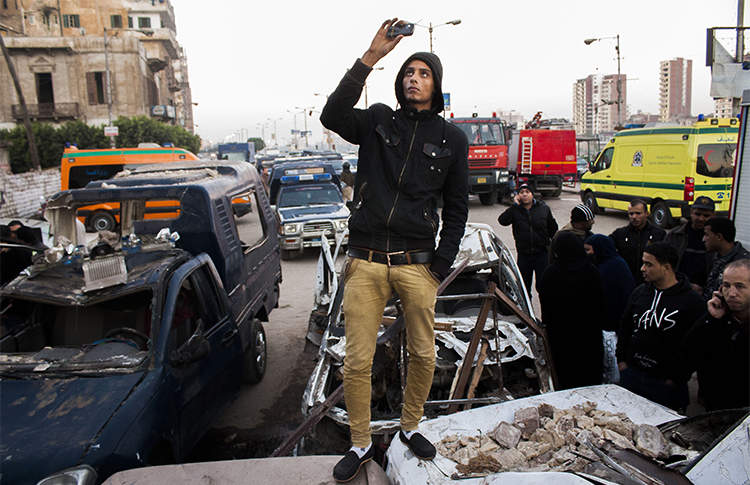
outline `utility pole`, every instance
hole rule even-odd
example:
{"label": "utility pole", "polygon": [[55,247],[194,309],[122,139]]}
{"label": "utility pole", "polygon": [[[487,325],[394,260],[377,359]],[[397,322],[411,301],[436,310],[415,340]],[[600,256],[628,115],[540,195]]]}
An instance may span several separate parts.
{"label": "utility pole", "polygon": [[41,170],[37,147],[27,107],[20,83],[13,63],[5,44],[2,35],[0,35],[0,47],[3,53],[19,99],[19,103],[24,117],[24,124],[26,129],[32,166],[36,171],[40,172]]}
{"label": "utility pole", "polygon": [[[108,126],[112,128],[112,98],[110,76],[109,64],[108,57],[108,46],[107,29],[103,28],[103,33],[105,53],[105,68],[107,91],[108,122],[109,122]],[[114,136],[110,136],[110,147],[114,149],[116,145]]]}

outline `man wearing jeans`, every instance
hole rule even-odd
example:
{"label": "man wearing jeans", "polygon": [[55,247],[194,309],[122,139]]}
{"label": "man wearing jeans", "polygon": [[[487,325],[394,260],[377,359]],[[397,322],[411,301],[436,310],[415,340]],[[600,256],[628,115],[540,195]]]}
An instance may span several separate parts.
{"label": "man wearing jeans", "polygon": [[[411,55],[399,70],[395,84],[396,96],[401,107],[395,111],[383,104],[376,104],[366,109],[354,109],[371,68],[400,42],[404,36],[388,37],[388,30],[401,23],[394,19],[383,22],[366,53],[355,62],[330,97],[321,115],[322,124],[351,143],[360,145],[352,213],[349,222],[349,257],[345,271],[344,312],[346,323],[346,356],[344,364],[344,389],[353,447],[334,468],[333,477],[340,482],[352,480],[363,464],[374,456],[370,433],[371,368],[384,307],[395,291],[404,309],[409,363],[399,437],[419,459],[433,459],[435,447],[416,431],[431,387],[435,361],[434,338],[434,309],[439,281],[445,277],[457,253],[468,215],[468,141],[463,132],[439,116],[444,107],[441,87],[443,71],[440,61],[434,54],[421,52]],[[434,248],[440,221],[437,210],[441,196],[444,202],[439,246]]]}

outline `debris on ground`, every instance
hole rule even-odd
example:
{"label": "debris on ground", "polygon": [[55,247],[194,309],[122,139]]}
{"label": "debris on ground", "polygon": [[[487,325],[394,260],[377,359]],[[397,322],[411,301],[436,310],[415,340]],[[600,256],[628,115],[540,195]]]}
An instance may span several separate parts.
{"label": "debris on ground", "polygon": [[635,425],[625,413],[613,413],[597,409],[597,404],[591,400],[561,411],[548,404],[518,410],[515,414],[513,423],[502,422],[486,435],[470,436],[449,435],[437,444],[437,450],[441,455],[454,461],[460,478],[480,476],[505,471],[527,471],[531,472],[552,471],[584,472],[588,465],[599,460],[587,443],[599,448],[612,445],[618,449],[636,450],[649,457],[663,459],[669,456],[669,444],[657,427],[647,424]]}

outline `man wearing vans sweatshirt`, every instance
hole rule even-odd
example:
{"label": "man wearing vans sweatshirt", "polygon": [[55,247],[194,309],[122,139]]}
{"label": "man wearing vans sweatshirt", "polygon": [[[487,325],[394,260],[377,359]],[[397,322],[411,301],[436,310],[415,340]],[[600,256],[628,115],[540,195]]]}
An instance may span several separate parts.
{"label": "man wearing vans sweatshirt", "polygon": [[666,231],[651,224],[648,220],[649,213],[645,202],[639,199],[634,199],[629,202],[628,213],[630,223],[626,226],[617,229],[609,236],[614,240],[618,252],[627,263],[637,285],[645,282],[641,270],[644,248],[653,243],[664,240],[666,236]]}
{"label": "man wearing vans sweatshirt", "polygon": [[681,361],[679,352],[682,339],[698,318],[705,313],[705,300],[693,289],[684,274],[673,271],[678,259],[677,250],[667,242],[663,241],[649,245],[644,249],[642,271],[646,282],[635,289],[620,321],[616,354],[620,373],[620,385],[648,399],[676,410],[684,409],[689,402],[687,384],[690,374],[689,368]]}

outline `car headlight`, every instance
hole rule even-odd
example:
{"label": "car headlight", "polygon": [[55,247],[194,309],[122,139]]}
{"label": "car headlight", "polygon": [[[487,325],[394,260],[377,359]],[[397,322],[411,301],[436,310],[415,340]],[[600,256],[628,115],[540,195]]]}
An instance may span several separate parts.
{"label": "car headlight", "polygon": [[348,226],[348,220],[339,220],[341,221],[337,221],[337,224],[338,230],[345,230]]}
{"label": "car headlight", "polygon": [[59,471],[37,482],[37,485],[92,485],[96,483],[97,477],[96,471],[90,465],[81,465]]}
{"label": "car headlight", "polygon": [[291,235],[295,234],[299,232],[299,224],[284,224],[283,229],[283,234],[286,235]]}

